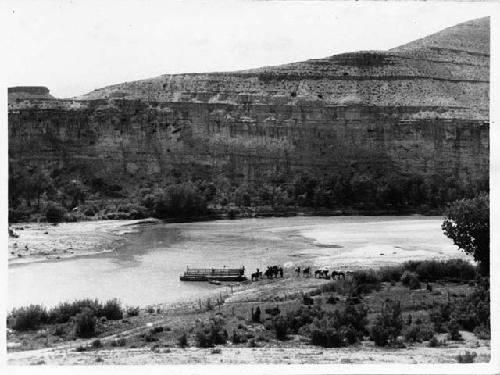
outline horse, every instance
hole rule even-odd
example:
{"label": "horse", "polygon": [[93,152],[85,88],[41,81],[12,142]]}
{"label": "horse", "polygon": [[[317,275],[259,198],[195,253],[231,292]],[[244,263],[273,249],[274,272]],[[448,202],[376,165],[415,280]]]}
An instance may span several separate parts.
{"label": "horse", "polygon": [[324,268],[322,269],[316,270],[314,274],[316,279],[318,276],[319,278],[323,278],[328,279],[328,269]]}
{"label": "horse", "polygon": [[268,266],[265,275],[269,278],[278,277],[279,269],[279,267],[275,265],[276,266]]}
{"label": "horse", "polygon": [[338,271],[332,271],[331,276],[332,279],[335,279],[338,275],[338,278],[343,277],[341,278],[345,279],[346,275],[344,272]]}
{"label": "horse", "polygon": [[310,278],[310,267],[305,268],[302,272],[303,272],[303,276],[305,277],[307,273],[308,278],[309,276]]}
{"label": "horse", "polygon": [[254,278],[256,281],[261,278],[262,278],[262,272],[257,268],[256,272],[251,274],[251,279],[253,282]]}

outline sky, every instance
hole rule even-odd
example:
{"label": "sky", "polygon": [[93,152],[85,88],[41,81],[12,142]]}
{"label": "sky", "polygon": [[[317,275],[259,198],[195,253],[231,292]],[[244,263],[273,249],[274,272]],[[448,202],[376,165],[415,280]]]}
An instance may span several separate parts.
{"label": "sky", "polygon": [[122,0],[118,1],[72,0],[2,0],[0,6],[4,57],[6,68],[2,69],[7,86],[26,85],[46,85],[55,97],[70,97],[84,94],[97,88],[116,83],[174,73],[226,71],[281,64],[357,50],[384,50],[403,44],[464,21],[489,15],[497,4],[487,3],[414,2],[276,1],[188,1]]}

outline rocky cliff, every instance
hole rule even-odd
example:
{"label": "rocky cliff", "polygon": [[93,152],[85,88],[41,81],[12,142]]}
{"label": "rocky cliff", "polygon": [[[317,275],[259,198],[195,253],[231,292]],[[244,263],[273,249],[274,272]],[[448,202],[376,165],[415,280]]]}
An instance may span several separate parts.
{"label": "rocky cliff", "polygon": [[271,180],[278,175],[286,185],[300,172],[321,177],[340,174],[369,179],[391,175],[446,176],[468,184],[489,178],[489,18],[483,18],[452,27],[428,37],[388,51],[371,51],[350,53],[296,63],[236,72],[166,75],[151,79],[109,86],[74,99],[56,100],[9,93],[9,161],[74,175],[86,180],[97,177],[117,182],[132,181],[135,186],[173,176],[181,180],[197,178],[214,181],[223,177],[237,185],[253,185]]}

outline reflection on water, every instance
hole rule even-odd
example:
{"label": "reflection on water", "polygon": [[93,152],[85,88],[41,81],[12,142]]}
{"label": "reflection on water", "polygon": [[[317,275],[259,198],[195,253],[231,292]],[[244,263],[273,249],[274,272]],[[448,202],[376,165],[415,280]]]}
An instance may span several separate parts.
{"label": "reflection on water", "polygon": [[408,259],[441,256],[456,257],[462,255],[442,233],[440,227],[442,218],[408,217],[302,217],[250,219],[193,223],[162,224],[145,228],[141,232],[126,234],[127,243],[115,252],[52,262],[9,266],[8,308],[33,303],[42,303],[48,306],[67,300],[88,297],[106,299],[117,297],[126,305],[143,305],[175,301],[202,296],[218,287],[204,282],[180,282],[179,277],[187,266],[194,267],[213,268],[246,266],[247,276],[256,268],[264,269],[268,265],[279,264],[291,267],[295,264],[325,265],[332,268],[364,266],[403,261]]}

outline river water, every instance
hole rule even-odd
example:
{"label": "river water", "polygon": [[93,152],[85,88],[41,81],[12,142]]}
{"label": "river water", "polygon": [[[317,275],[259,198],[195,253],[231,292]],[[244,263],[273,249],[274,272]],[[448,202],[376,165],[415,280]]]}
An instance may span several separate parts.
{"label": "river water", "polygon": [[123,304],[144,306],[150,304],[176,302],[192,298],[200,298],[220,287],[203,282],[180,282],[179,277],[187,267],[216,268],[245,266],[247,276],[257,268],[264,269],[266,265],[278,264],[287,267],[286,272],[296,265],[317,267],[326,266],[332,269],[353,269],[397,263],[411,259],[436,258],[455,258],[464,256],[441,231],[442,217],[364,217],[360,216],[334,217],[300,217],[247,219],[188,223],[159,224],[144,228],[134,233],[123,234],[128,241],[114,252],[79,257],[65,260],[14,265],[8,267],[8,309],[33,303],[51,306],[60,302],[79,298],[120,299]]}

